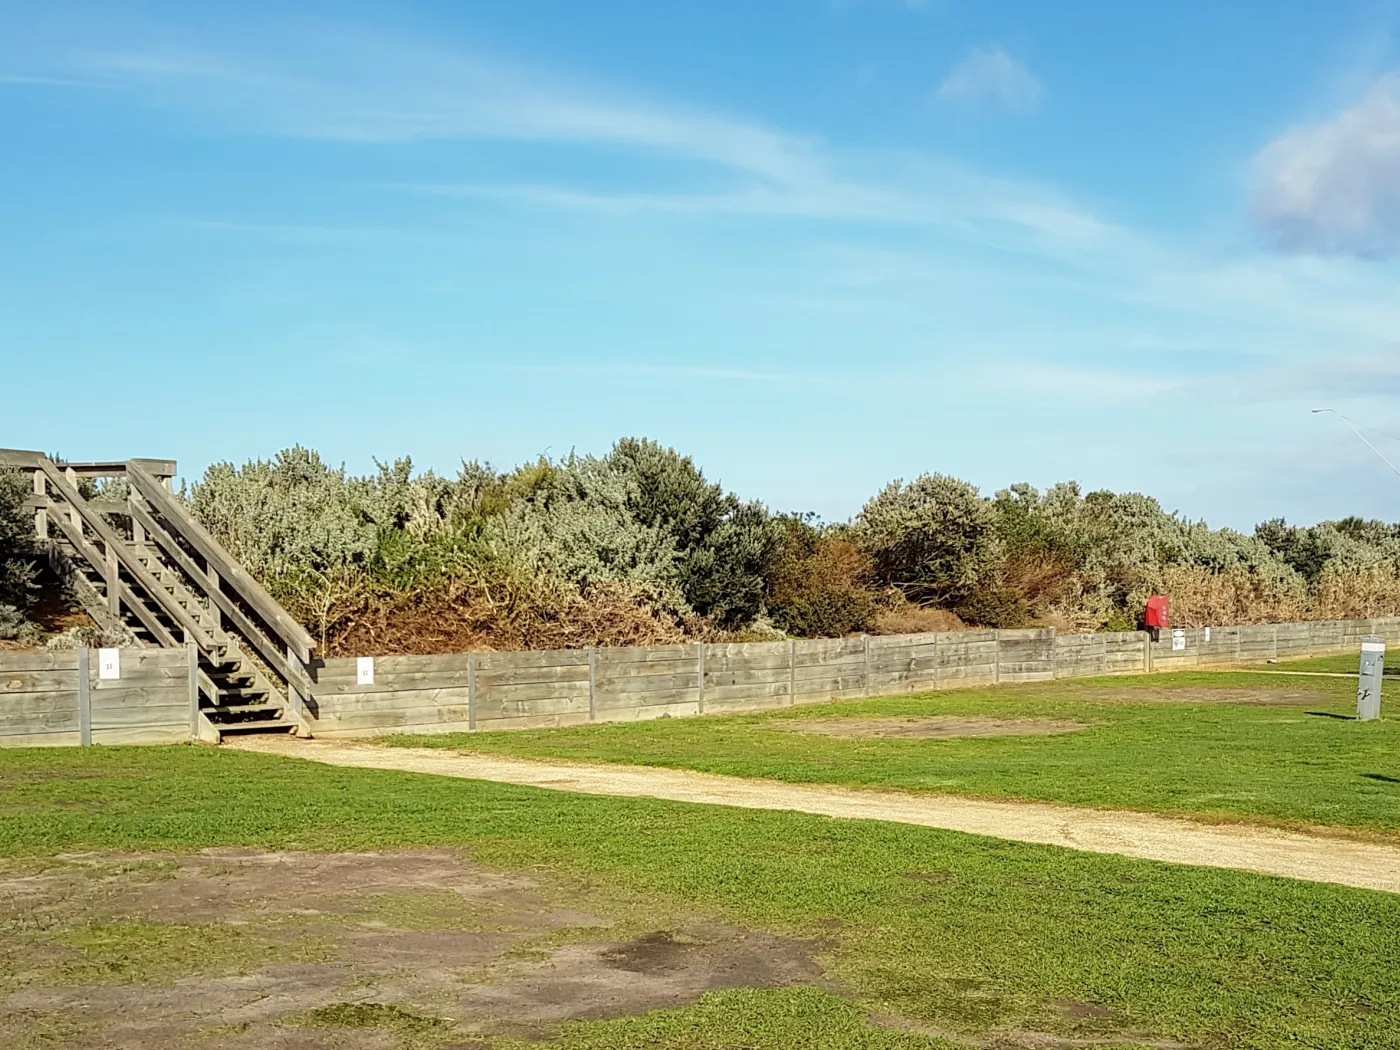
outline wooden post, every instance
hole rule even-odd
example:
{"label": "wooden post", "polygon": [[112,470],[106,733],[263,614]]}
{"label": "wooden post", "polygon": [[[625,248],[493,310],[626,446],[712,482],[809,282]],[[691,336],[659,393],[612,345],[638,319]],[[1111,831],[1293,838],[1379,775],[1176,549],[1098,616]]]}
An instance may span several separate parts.
{"label": "wooden post", "polygon": [[86,647],[81,647],[77,649],[78,665],[78,715],[80,742],[82,746],[92,745],[92,714],[91,709],[90,650]]}
{"label": "wooden post", "polygon": [[302,664],[293,647],[289,645],[286,648],[287,672],[287,692],[288,700],[294,711],[300,718],[304,719],[306,712],[305,700],[296,685],[292,673],[295,669],[305,672],[306,668]]}
{"label": "wooden post", "polygon": [[868,698],[871,693],[871,656],[870,635],[862,635],[863,645],[863,695]]}
{"label": "wooden post", "polygon": [[115,617],[119,617],[121,604],[120,597],[119,564],[116,550],[109,543],[106,547],[104,576],[106,583],[108,611]]}
{"label": "wooden post", "polygon": [[940,635],[936,633],[931,636],[933,640],[933,686],[935,690],[941,688],[941,672],[939,652],[940,640]]}
{"label": "wooden post", "polygon": [[1278,624],[1272,624],[1272,651],[1273,659],[1277,660],[1278,656]]}
{"label": "wooden post", "polygon": [[[78,488],[79,480],[75,470],[71,467],[67,467],[64,472],[69,485],[76,491]],[[70,523],[81,530],[82,526],[79,512],[75,506],[70,505],[68,515]]]}
{"label": "wooden post", "polygon": [[477,726],[477,668],[476,657],[475,653],[468,653],[468,714],[469,730],[475,730]]}
{"label": "wooden post", "polygon": [[789,704],[794,706],[796,701],[795,686],[795,660],[796,640],[790,640],[789,649]]}
{"label": "wooden post", "polygon": [[199,739],[199,727],[200,707],[198,649],[194,643],[188,642],[185,647],[187,657],[189,716],[189,727],[191,739],[195,740]]}
{"label": "wooden post", "polygon": [[587,650],[588,660],[588,684],[589,706],[589,721],[596,721],[596,648],[590,645]]}
{"label": "wooden post", "polygon": [[[49,536],[48,512],[46,506],[41,505],[35,508],[35,528],[37,537],[41,540],[47,540]],[[32,478],[32,486],[34,494],[39,497],[42,505],[47,496],[47,489],[43,471],[35,469]]]}
{"label": "wooden post", "polygon": [[705,661],[705,642],[697,643],[698,699],[698,714],[705,714],[705,678],[706,674]]}
{"label": "wooden post", "polygon": [[1144,631],[1142,637],[1143,637],[1144,659],[1144,673],[1151,673],[1152,669],[1151,652],[1151,633]]}
{"label": "wooden post", "polygon": [[994,650],[994,685],[1000,683],[1000,651],[1001,633],[999,629],[994,630]]}

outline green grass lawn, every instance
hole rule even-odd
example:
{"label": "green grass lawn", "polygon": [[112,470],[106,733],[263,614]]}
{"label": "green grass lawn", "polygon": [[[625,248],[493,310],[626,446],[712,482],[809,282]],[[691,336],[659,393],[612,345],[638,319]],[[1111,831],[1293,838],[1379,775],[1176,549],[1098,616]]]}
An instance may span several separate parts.
{"label": "green grass lawn", "polygon": [[[1348,679],[1232,673],[1188,672],[958,691],[795,708],[753,715],[664,720],[536,731],[385,737],[383,743],[538,758],[642,764],[789,781],[905,789],[991,798],[1023,799],[1177,814],[1218,821],[1251,821],[1288,826],[1325,825],[1400,836],[1400,720],[1353,722],[1355,684]],[[847,739],[774,729],[797,720],[912,715],[973,715],[1067,719],[1091,728],[1063,735],[949,739]],[[1263,695],[1296,694],[1290,705],[1190,701],[1202,691],[1249,690]],[[1386,704],[1400,703],[1400,690]]]}
{"label": "green grass lawn", "polygon": [[[1170,866],[897,825],[636,799],[595,797],[395,772],[359,770],[205,747],[0,750],[0,857],[31,858],[85,850],[180,851],[225,845],[323,850],[445,845],[469,847],[484,864],[607,885],[612,892],[819,941],[833,987],[718,992],[686,1007],[637,1018],[570,1024],[559,1036],[563,1050],[775,1050],[792,1046],[844,1050],[923,1050],[951,1045],[930,1032],[985,1034],[1026,1028],[1078,1036],[1107,1035],[1105,1046],[1136,1046],[1167,1039],[1202,1048],[1400,1048],[1400,896],[1223,871]],[[1098,1017],[1072,1018],[1066,1004],[1087,1004]],[[871,1016],[895,1015],[897,1025],[873,1025]]]}

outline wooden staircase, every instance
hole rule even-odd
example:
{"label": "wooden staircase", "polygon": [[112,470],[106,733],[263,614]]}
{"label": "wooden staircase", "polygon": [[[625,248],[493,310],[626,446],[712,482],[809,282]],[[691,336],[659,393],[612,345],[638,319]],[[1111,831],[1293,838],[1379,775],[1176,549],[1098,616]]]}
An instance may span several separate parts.
{"label": "wooden staircase", "polygon": [[[57,463],[41,453],[0,449],[0,465],[32,475],[35,528],[40,538],[49,542],[55,563],[69,575],[76,598],[104,631],[130,636],[135,646],[188,647],[197,654],[200,736],[216,742],[226,734],[289,733],[310,736],[309,697],[315,656],[313,639],[194,519],[169,489],[175,469],[174,461],[140,460],[106,463]],[[96,479],[113,479],[100,498],[88,499]]]}

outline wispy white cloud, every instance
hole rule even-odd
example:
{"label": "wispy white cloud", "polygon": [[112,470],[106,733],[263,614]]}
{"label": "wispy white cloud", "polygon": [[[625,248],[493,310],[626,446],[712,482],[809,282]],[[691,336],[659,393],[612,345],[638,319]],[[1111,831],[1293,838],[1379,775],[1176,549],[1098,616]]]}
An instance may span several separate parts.
{"label": "wispy white cloud", "polygon": [[1377,79],[1360,102],[1326,122],[1291,129],[1265,147],[1256,160],[1258,180],[1253,212],[1261,229],[1283,250],[1385,256],[1400,253],[1400,74],[1394,73]]}
{"label": "wispy white cloud", "polygon": [[1026,113],[1040,109],[1045,93],[1043,86],[1024,63],[1010,56],[999,47],[976,47],[951,70],[937,88],[936,96],[944,102],[968,103],[996,108],[1007,112]]}
{"label": "wispy white cloud", "polygon": [[[1087,316],[1118,306],[1151,311],[1121,345],[1139,345],[1150,327],[1162,346],[1229,345],[1236,353],[1278,357],[1307,356],[1329,341],[1351,354],[1369,354],[1400,330],[1400,306],[1391,275],[1368,270],[1353,260],[1211,252],[1184,240],[1116,224],[1051,187],[1027,181],[996,178],[924,153],[852,150],[740,116],[715,113],[473,52],[401,37],[323,26],[256,48],[183,41],[160,47],[106,47],[41,75],[99,81],[168,110],[184,111],[203,125],[251,133],[390,144],[423,139],[504,140],[652,153],[688,162],[684,177],[642,192],[623,175],[582,187],[568,180],[424,185],[412,188],[434,194],[485,197],[526,206],[639,214],[723,214],[930,228],[957,261],[938,265],[925,287],[947,287],[969,273],[982,273],[985,286],[1022,296],[1071,294]],[[944,85],[951,96],[991,82],[993,99],[1023,106],[1042,93],[1033,76],[1001,51],[983,49]],[[339,237],[340,232],[270,223],[256,231],[287,239]],[[909,263],[912,272],[929,268],[932,240]],[[878,272],[892,272],[901,264],[894,258]],[[958,252],[970,243],[980,255]]]}
{"label": "wispy white cloud", "polygon": [[0,85],[38,87],[58,87],[92,89],[108,86],[103,82],[95,79],[82,79],[71,77],[32,75],[0,72]]}
{"label": "wispy white cloud", "polygon": [[506,371],[568,376],[667,380],[688,379],[751,383],[774,383],[788,381],[790,377],[782,373],[688,364],[666,365],[654,365],[642,363],[599,363],[580,364],[539,364],[506,366]]}

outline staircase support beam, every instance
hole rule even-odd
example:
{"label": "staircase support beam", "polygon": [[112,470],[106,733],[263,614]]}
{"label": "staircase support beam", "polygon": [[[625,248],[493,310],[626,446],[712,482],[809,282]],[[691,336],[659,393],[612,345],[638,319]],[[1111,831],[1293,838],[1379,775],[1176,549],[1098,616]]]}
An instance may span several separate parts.
{"label": "staircase support beam", "polygon": [[[151,597],[181,628],[187,639],[195,641],[203,651],[212,653],[216,647],[214,641],[194,619],[176,602],[169,596],[154,577],[139,561],[106,521],[88,505],[52,462],[45,457],[41,462],[40,468],[71,509],[72,516],[79,517],[100,538],[109,553],[114,552],[121,563]],[[105,571],[104,559],[94,560],[84,551],[94,569],[100,573]],[[81,535],[81,528],[76,520],[73,524]]]}
{"label": "staircase support beam", "polygon": [[128,476],[132,485],[158,515],[168,520],[176,532],[197,551],[211,569],[266,623],[278,640],[290,648],[304,665],[310,665],[314,658],[315,641],[306,630],[288,616],[266,590],[241,566],[234,562],[208,532],[147,472],[136,461],[128,464]]}

